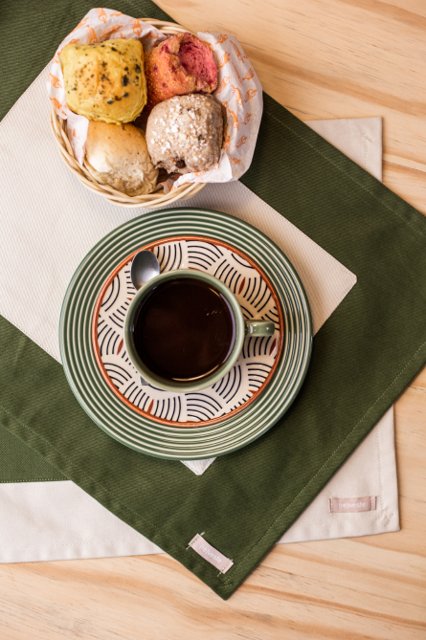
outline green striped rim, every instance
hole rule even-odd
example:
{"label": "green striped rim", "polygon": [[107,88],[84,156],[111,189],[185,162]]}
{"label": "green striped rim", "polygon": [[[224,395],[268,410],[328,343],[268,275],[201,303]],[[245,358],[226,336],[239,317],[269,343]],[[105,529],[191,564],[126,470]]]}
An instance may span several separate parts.
{"label": "green striped rim", "polygon": [[[117,228],[102,239],[88,254],[76,271],[66,293],[60,318],[60,341],[62,362],[69,384],[82,407],[98,426],[123,444],[148,455],[170,459],[197,459],[225,454],[248,444],[269,429],[290,406],[301,386],[309,363],[312,341],[312,329],[309,308],[303,287],[293,267],[278,247],[267,237],[251,225],[224,213],[195,209],[175,209],[145,214]],[[143,245],[176,235],[195,235],[208,237],[230,244],[253,259],[273,283],[283,308],[285,338],[282,356],[272,379],[258,399],[245,410],[218,423],[194,429],[186,429],[160,424],[132,411],[106,385],[96,363],[91,337],[92,314],[99,292],[107,277],[122,259]]]}

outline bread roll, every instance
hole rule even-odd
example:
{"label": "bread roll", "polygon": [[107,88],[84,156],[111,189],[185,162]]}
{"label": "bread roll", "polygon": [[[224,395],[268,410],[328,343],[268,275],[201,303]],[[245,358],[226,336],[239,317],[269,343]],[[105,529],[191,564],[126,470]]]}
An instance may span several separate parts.
{"label": "bread roll", "polygon": [[147,122],[146,136],[149,153],[153,162],[156,167],[163,168],[170,173],[176,172],[183,173],[208,170],[219,161],[221,151],[223,135],[223,122],[221,104],[211,95],[191,94],[183,96],[177,96],[159,103],[152,109]]}
{"label": "bread roll", "polygon": [[70,44],[65,46],[59,55],[64,78],[67,105],[74,112],[84,116],[91,120],[98,120],[110,123],[126,123],[135,119],[141,112],[147,101],[146,82],[144,72],[144,56],[141,41],[133,39],[116,39],[94,44]]}
{"label": "bread roll", "polygon": [[147,80],[149,104],[153,106],[159,102],[174,96],[188,94],[194,92],[211,93],[217,88],[218,78],[218,70],[213,52],[208,43],[189,33],[185,32],[170,36],[154,47],[147,56],[145,68]]}
{"label": "bread roll", "polygon": [[129,124],[119,125],[91,121],[89,125],[86,143],[86,165],[90,172],[100,183],[109,185],[119,191],[131,196],[151,193],[156,187],[158,172],[154,167],[149,156],[143,132],[135,126]]}

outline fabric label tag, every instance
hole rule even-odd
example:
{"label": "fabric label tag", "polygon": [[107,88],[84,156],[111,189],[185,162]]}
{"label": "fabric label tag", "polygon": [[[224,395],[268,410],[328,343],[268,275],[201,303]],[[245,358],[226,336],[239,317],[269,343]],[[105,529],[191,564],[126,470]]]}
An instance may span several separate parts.
{"label": "fabric label tag", "polygon": [[219,551],[205,540],[201,535],[197,533],[188,544],[188,547],[192,548],[196,553],[224,574],[233,566],[234,562]]}
{"label": "fabric label tag", "polygon": [[329,499],[329,509],[330,513],[336,513],[363,512],[376,510],[377,506],[377,496],[364,496],[366,497],[340,498],[334,497]]}

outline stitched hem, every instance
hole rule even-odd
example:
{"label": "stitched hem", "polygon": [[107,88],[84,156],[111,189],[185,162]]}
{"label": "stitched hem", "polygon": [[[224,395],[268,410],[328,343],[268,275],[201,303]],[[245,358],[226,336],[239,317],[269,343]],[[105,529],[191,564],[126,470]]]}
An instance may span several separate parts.
{"label": "stitched hem", "polygon": [[67,478],[62,479],[55,478],[35,477],[37,478],[33,478],[22,480],[4,480],[0,479],[0,485],[3,484],[27,483],[34,482],[51,482],[67,480]]}

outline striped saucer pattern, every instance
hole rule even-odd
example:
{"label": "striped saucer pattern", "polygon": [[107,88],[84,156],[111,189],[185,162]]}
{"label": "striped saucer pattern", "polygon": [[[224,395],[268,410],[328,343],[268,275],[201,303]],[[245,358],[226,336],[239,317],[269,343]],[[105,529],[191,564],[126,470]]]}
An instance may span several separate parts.
{"label": "striped saucer pattern", "polygon": [[[208,458],[225,454],[247,445],[271,428],[290,406],[300,389],[308,368],[312,344],[312,329],[309,308],[304,290],[296,271],[283,253],[269,238],[252,226],[228,214],[198,209],[173,209],[143,214],[109,233],[92,249],[77,269],[68,288],[62,308],[60,324],[60,342],[62,363],[70,386],[81,406],[96,424],[110,436],[126,446],[148,455],[175,460]],[[108,279],[117,267],[128,260],[141,247],[151,248],[176,238],[191,237],[214,240],[213,246],[224,245],[236,254],[246,256],[276,293],[283,318],[283,345],[270,380],[257,398],[242,410],[224,415],[220,420],[193,428],[184,428],[180,425],[163,423],[149,415],[139,414],[131,404],[124,402],[106,381],[98,362],[93,331],[97,324],[94,320],[97,303]]]}
{"label": "striped saucer pattern", "polygon": [[246,319],[257,319],[274,321],[276,329],[274,336],[246,338],[240,358],[227,375],[211,387],[196,393],[174,393],[157,389],[144,381],[130,361],[125,350],[123,338],[124,323],[127,310],[136,292],[130,277],[131,260],[125,260],[121,268],[110,276],[99,298],[94,316],[94,346],[99,364],[106,381],[119,396],[125,402],[137,412],[165,424],[188,426],[206,425],[223,417],[244,409],[248,401],[254,401],[270,379],[282,347],[283,328],[280,324],[282,314],[276,294],[256,266],[240,253],[233,251],[211,239],[179,238],[160,243],[150,248],[158,259],[162,273],[186,268],[207,272],[225,283],[236,296]]}

